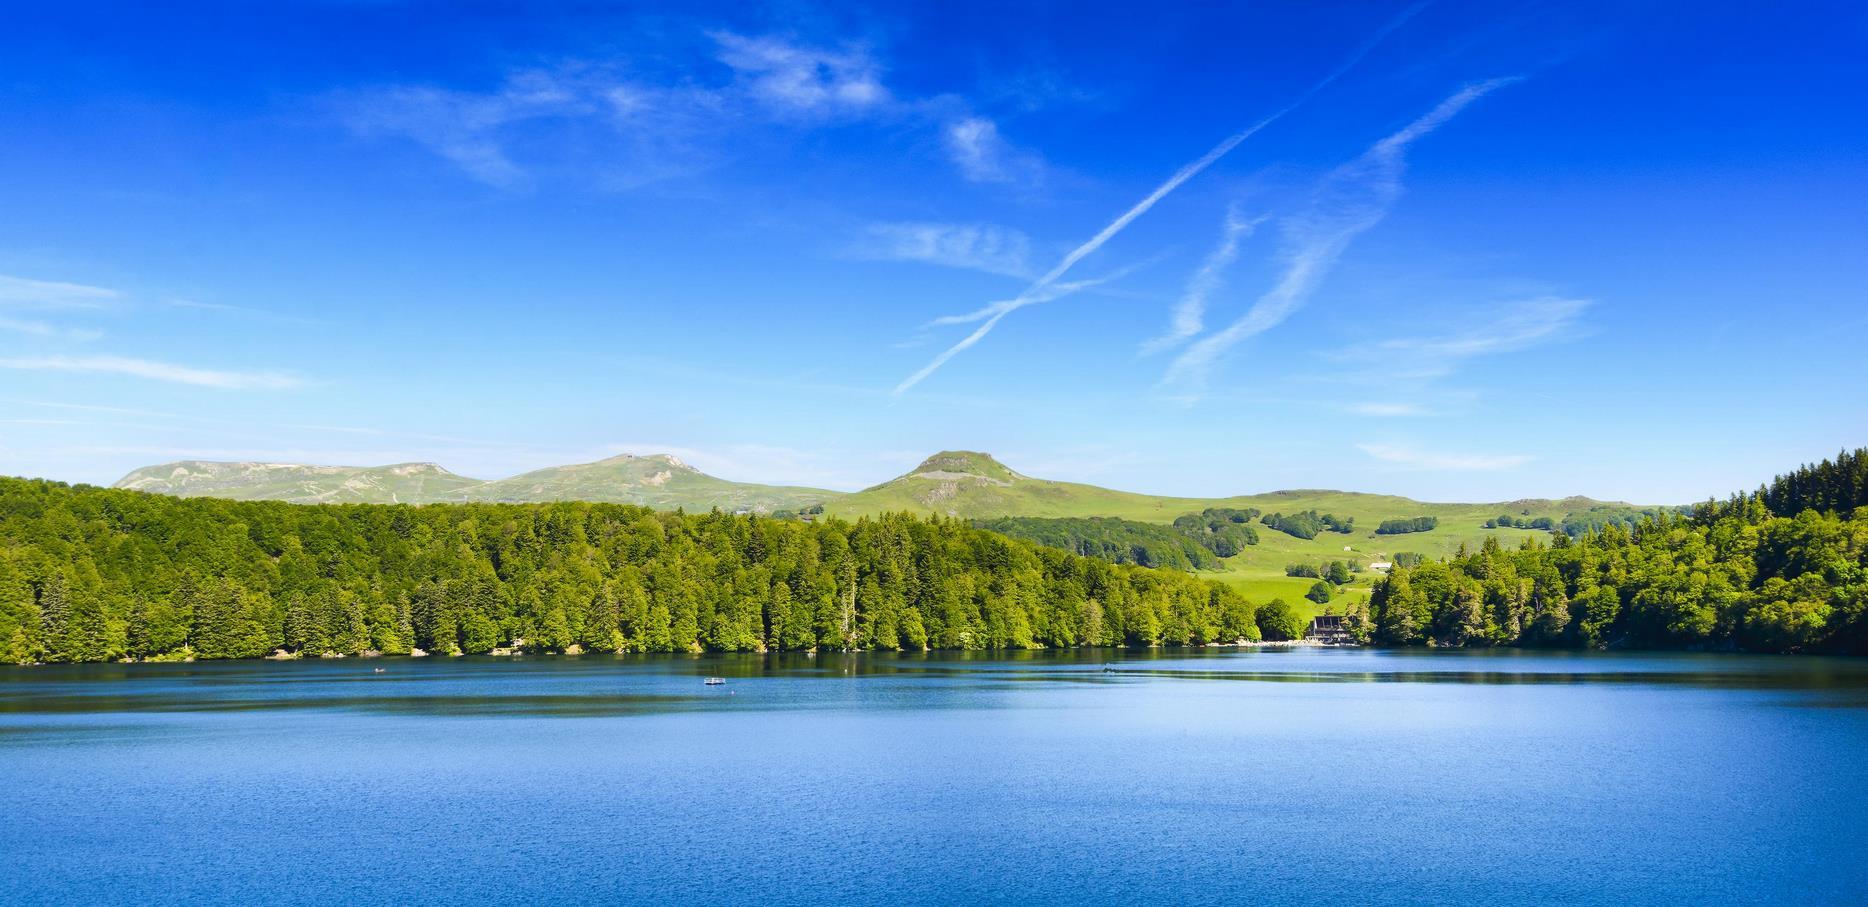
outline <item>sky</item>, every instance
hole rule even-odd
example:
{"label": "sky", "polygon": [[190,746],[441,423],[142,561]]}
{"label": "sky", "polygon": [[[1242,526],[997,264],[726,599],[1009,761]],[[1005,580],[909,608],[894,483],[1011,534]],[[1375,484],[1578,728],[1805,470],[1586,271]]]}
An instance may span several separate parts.
{"label": "sky", "polygon": [[15,4],[0,32],[0,473],[104,484],[139,466],[187,458],[368,465],[427,460],[482,479],[626,453],[673,453],[725,479],[856,489],[891,478],[938,449],[986,450],[1024,474],[1161,494],[1209,496],[1332,487],[1458,502],[1575,494],[1653,504],[1719,497],[1868,438],[1868,7],[1846,3],[1444,2],[1092,4],[539,3]]}

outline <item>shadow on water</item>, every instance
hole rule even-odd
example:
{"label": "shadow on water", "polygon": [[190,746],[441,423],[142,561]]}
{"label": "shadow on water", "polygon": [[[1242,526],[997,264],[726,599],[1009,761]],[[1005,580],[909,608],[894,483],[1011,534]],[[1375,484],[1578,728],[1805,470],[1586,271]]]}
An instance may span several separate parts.
{"label": "shadow on water", "polygon": [[[312,711],[455,717],[609,717],[706,711],[994,708],[1009,694],[1041,685],[1088,687],[1214,681],[1287,684],[1609,685],[1800,693],[1803,705],[1868,708],[1868,661],[1842,658],[1798,658],[1670,653],[1269,649],[1168,649],[1011,652],[714,654],[710,655],[462,658],[76,665],[0,669],[0,716],[25,716]],[[725,685],[701,687],[704,677],[724,677]]]}

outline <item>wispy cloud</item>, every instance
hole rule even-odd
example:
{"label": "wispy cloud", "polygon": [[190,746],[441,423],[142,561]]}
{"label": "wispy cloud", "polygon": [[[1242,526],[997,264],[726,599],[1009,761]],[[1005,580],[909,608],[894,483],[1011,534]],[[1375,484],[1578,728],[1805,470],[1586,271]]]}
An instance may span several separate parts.
{"label": "wispy cloud", "polygon": [[813,116],[868,111],[891,102],[890,92],[882,85],[880,64],[861,48],[836,51],[801,46],[770,37],[750,37],[718,30],[709,34],[719,45],[718,60],[733,69],[744,92],[773,109]]}
{"label": "wispy cloud", "polygon": [[65,282],[38,280],[0,274],[0,307],[20,309],[91,309],[102,308],[119,299],[121,295],[118,291],[106,288]]}
{"label": "wispy cloud", "polygon": [[189,310],[218,313],[270,321],[275,321],[309,325],[326,324],[318,320],[251,307],[186,299],[169,299],[164,302],[168,307]]}
{"label": "wispy cloud", "polygon": [[120,375],[181,384],[228,389],[288,389],[302,386],[304,382],[298,378],[277,372],[247,372],[204,369],[149,360],[107,355],[90,356],[57,356],[0,358],[0,368],[35,371],[50,371]]}
{"label": "wispy cloud", "polygon": [[1425,415],[1429,412],[1425,407],[1414,403],[1380,402],[1359,402],[1346,407],[1349,412],[1360,415],[1383,417],[1400,417]]}
{"label": "wispy cloud", "polygon": [[1390,33],[1418,12],[1426,4],[1416,4],[1386,24],[1334,69],[1288,104],[1233,135],[1227,137],[1201,157],[1183,166],[1151,192],[1089,239],[1071,251],[1054,267],[1031,284],[1023,293],[1000,308],[969,335],[951,346],[895,387],[893,393],[898,396],[927,378],[955,356],[980,342],[1001,320],[1012,312],[1040,301],[1050,286],[1084,258],[1094,253],[1167,196],[1229,153],[1248,138],[1285,116],[1345,73]]}
{"label": "wispy cloud", "polygon": [[944,146],[949,156],[964,177],[971,181],[1003,183],[1016,182],[1029,184],[1037,182],[1043,175],[1043,165],[1035,155],[1015,148],[1001,136],[997,125],[992,119],[970,114],[950,122],[943,129]]}
{"label": "wispy cloud", "polygon": [[1142,353],[1152,353],[1171,348],[1198,334],[1204,327],[1204,315],[1211,297],[1221,287],[1224,271],[1236,260],[1241,242],[1250,235],[1264,217],[1246,220],[1235,205],[1229,207],[1222,228],[1220,242],[1209,254],[1190,280],[1174,311],[1168,332],[1143,344]]}
{"label": "wispy cloud", "polygon": [[523,183],[527,173],[506,155],[504,130],[514,124],[534,119],[586,114],[599,108],[590,83],[570,78],[566,73],[533,70],[512,73],[499,88],[486,92],[459,91],[429,86],[390,86],[346,98],[347,119],[352,129],[365,136],[402,136],[455,164],[476,180],[499,188],[511,188]]}
{"label": "wispy cloud", "polygon": [[103,332],[91,329],[69,328],[42,321],[0,317],[0,331],[4,331],[49,339],[61,339],[85,342],[99,339]]}
{"label": "wispy cloud", "polygon": [[1405,356],[1409,362],[1441,366],[1448,371],[1462,359],[1519,351],[1547,341],[1561,339],[1571,334],[1578,319],[1591,304],[1591,300],[1548,296],[1506,304],[1493,321],[1467,330],[1440,336],[1386,339],[1362,350],[1377,356]]}
{"label": "wispy cloud", "polygon": [[990,224],[967,224],[910,222],[871,225],[846,251],[850,257],[872,260],[911,261],[1020,278],[1030,277],[1030,240],[1020,231]]}
{"label": "wispy cloud", "polygon": [[1359,449],[1375,459],[1409,469],[1441,471],[1495,471],[1515,468],[1529,462],[1533,457],[1519,454],[1484,454],[1428,452],[1410,446],[1364,443],[1357,445]]}
{"label": "wispy cloud", "polygon": [[[408,139],[451,162],[475,180],[500,189],[525,189],[541,167],[515,149],[551,149],[556,167],[602,173],[605,185],[629,187],[706,168],[743,141],[745,131],[761,126],[798,130],[863,120],[910,124],[948,152],[967,179],[1034,173],[1037,157],[1012,147],[997,135],[997,127],[956,95],[900,98],[883,82],[884,63],[864,46],[817,47],[777,37],[712,31],[712,61],[694,60],[678,74],[644,74],[629,60],[575,60],[552,67],[512,70],[492,89],[468,90],[416,84],[388,85],[334,96],[339,117],[359,136]],[[566,141],[542,141],[539,135],[555,121],[564,123]],[[601,141],[590,141],[591,123],[609,130]],[[956,155],[954,138],[971,140]]]}
{"label": "wispy cloud", "polygon": [[1405,127],[1374,144],[1356,160],[1333,171],[1324,180],[1304,212],[1281,221],[1283,277],[1244,314],[1225,329],[1194,342],[1172,363],[1162,382],[1200,388],[1218,357],[1241,341],[1276,326],[1305,303],[1353,240],[1383,220],[1402,192],[1400,178],[1405,166],[1405,153],[1410,144],[1438,128],[1475,101],[1514,79],[1495,79],[1466,86]]}

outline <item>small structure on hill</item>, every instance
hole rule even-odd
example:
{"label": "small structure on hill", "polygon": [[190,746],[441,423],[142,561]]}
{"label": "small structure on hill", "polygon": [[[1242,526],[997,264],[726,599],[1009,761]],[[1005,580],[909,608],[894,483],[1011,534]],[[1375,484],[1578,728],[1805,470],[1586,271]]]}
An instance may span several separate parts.
{"label": "small structure on hill", "polygon": [[1314,617],[1306,634],[1307,640],[1326,645],[1348,645],[1354,642],[1345,621],[1345,617],[1341,615],[1326,615]]}

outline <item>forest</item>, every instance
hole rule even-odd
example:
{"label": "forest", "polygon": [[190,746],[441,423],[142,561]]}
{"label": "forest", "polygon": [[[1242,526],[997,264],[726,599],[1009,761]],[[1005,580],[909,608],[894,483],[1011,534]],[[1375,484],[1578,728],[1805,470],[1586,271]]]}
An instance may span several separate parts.
{"label": "forest", "polygon": [[1259,542],[1256,530],[1248,523],[1260,513],[1255,509],[1209,508],[1199,513],[1181,515],[1169,526],[1111,517],[1064,518],[1012,517],[973,521],[975,527],[1114,563],[1183,570],[1221,570],[1221,560]]}
{"label": "forest", "polygon": [[1868,448],[1792,472],[1753,492],[1695,506],[1683,514],[1662,510],[1629,528],[1616,520],[1574,538],[1556,532],[1548,546],[1528,539],[1518,550],[1506,550],[1489,538],[1478,551],[1462,551],[1450,560],[1396,568],[1377,586],[1367,605],[1353,605],[1348,620],[1358,638],[1385,645],[1609,647],[1717,649],[1775,652],[1868,652]]}
{"label": "forest", "polygon": [[1193,534],[1174,527],[1110,517],[1064,518],[1005,517],[973,522],[976,527],[1031,542],[1114,563],[1183,570],[1218,570],[1221,566],[1218,555]]}
{"label": "forest", "polygon": [[1254,607],[1222,584],[1178,572],[1117,565],[1010,538],[947,519],[890,515],[853,522],[653,511],[628,505],[585,504],[304,505],[173,497],[30,480],[0,479],[0,660],[13,663],[353,654],[540,652],[669,652],[846,649],[981,649],[1086,646],[1194,645],[1260,638]]}
{"label": "forest", "polygon": [[[1437,517],[1429,516],[1383,520],[1375,531],[1379,535],[1388,535],[1430,531],[1437,527],[1438,523]],[[1492,528],[1489,524],[1487,528]]]}
{"label": "forest", "polygon": [[1326,531],[1348,534],[1354,531],[1354,518],[1339,518],[1332,514],[1321,514],[1313,509],[1291,514],[1274,513],[1263,516],[1261,521],[1264,525],[1301,539],[1309,540]]}

